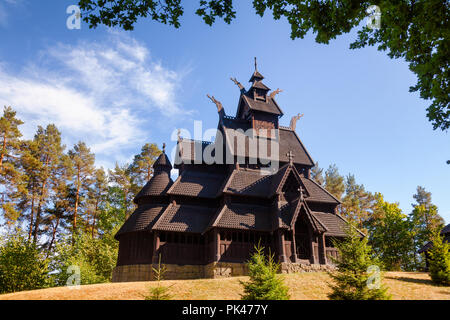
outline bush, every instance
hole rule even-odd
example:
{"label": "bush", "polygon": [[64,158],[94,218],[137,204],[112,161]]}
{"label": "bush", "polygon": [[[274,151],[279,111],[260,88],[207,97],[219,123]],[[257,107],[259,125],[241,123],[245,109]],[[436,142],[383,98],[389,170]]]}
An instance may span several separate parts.
{"label": "bush", "polygon": [[22,233],[17,232],[4,241],[0,248],[0,293],[6,293],[43,288],[48,286],[48,262],[38,248],[33,242],[27,240]]}
{"label": "bush", "polygon": [[274,257],[271,253],[267,258],[264,253],[264,247],[261,247],[259,243],[255,248],[255,252],[251,257],[247,265],[248,265],[250,280],[246,282],[239,281],[244,287],[244,295],[242,295],[242,300],[289,300],[288,288],[284,284],[282,279],[277,274],[280,268],[279,264],[275,263]]}
{"label": "bush", "polygon": [[430,256],[429,266],[429,270],[432,281],[437,284],[441,285],[450,286],[450,251],[449,253],[450,243],[444,242],[442,237],[440,236],[439,232],[435,232],[432,239],[433,245],[429,252]]}
{"label": "bush", "polygon": [[[330,272],[329,274],[334,281],[330,286],[332,290],[328,297],[333,300],[381,300],[390,299],[386,289],[381,284],[382,279],[379,273],[378,278],[372,278],[369,267],[374,266],[379,268],[380,264],[378,260],[372,257],[372,249],[367,243],[367,238],[361,238],[357,232],[355,227],[349,225],[347,229],[347,238],[340,242],[334,241],[334,246],[338,249],[339,257],[338,259],[331,257],[337,268],[337,272]],[[376,281],[379,285],[370,286],[372,279]]]}
{"label": "bush", "polygon": [[69,266],[77,266],[80,270],[80,284],[91,284],[107,282],[111,280],[112,271],[116,265],[117,255],[117,244],[108,234],[100,238],[93,238],[89,235],[83,234],[76,237],[73,246],[69,239],[62,241],[57,245],[52,268],[55,272],[55,285],[62,286],[66,285],[73,272]]}

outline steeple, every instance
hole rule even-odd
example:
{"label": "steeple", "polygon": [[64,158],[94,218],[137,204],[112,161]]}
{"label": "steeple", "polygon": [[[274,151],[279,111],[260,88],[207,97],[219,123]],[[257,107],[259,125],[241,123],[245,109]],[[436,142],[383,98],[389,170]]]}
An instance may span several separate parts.
{"label": "steeple", "polygon": [[163,148],[162,152],[153,165],[154,170],[155,174],[162,172],[166,172],[170,173],[170,171],[172,168],[172,167],[171,163],[165,152],[166,143],[163,143]]}
{"label": "steeple", "polygon": [[164,142],[162,152],[153,165],[154,173],[150,179],[133,200],[137,205],[150,201],[149,197],[154,196],[159,196],[157,197],[165,196],[168,189],[172,186],[173,182],[170,176],[170,172],[172,168],[170,161],[165,152],[166,146]]}
{"label": "steeple", "polygon": [[270,90],[262,81],[264,78],[264,76],[260,74],[257,68],[257,61],[255,56],[255,70],[251,77],[249,81],[253,84],[249,90],[250,97],[254,99],[254,100],[258,100],[262,101],[267,102],[267,94]]}

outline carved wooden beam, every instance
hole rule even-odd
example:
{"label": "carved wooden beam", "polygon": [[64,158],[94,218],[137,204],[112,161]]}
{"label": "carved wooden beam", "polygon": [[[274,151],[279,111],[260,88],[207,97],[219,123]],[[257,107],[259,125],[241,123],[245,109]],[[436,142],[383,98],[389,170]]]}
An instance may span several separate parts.
{"label": "carved wooden beam", "polygon": [[208,93],[207,96],[216,106],[218,110],[218,112],[221,112],[223,110],[223,106],[222,106],[221,102],[215,99],[214,96],[210,96]]}
{"label": "carved wooden beam", "polygon": [[298,115],[292,117],[290,122],[290,126],[291,130],[295,131],[297,122],[300,118],[304,116],[304,114],[300,114],[301,113],[297,114]]}
{"label": "carved wooden beam", "polygon": [[246,91],[244,86],[238,81],[237,80],[236,78],[231,77],[230,79],[238,86],[241,92],[241,93],[245,93]]}
{"label": "carved wooden beam", "polygon": [[270,98],[274,98],[277,94],[283,91],[284,90],[280,90],[278,87],[276,90],[270,93]]}

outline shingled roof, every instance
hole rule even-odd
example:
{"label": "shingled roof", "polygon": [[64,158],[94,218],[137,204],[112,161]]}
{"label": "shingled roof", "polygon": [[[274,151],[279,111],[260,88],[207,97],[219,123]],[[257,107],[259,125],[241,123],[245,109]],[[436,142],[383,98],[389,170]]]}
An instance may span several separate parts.
{"label": "shingled roof", "polygon": [[[266,101],[256,100],[251,97],[247,94],[242,95],[241,98],[240,106],[238,109],[238,113],[241,106],[241,105],[245,105],[247,106],[252,110],[260,111],[269,113],[281,116],[283,112],[274,99],[269,96],[266,97]],[[268,87],[264,86],[266,90],[270,90]],[[261,83],[257,86],[262,88]]]}
{"label": "shingled roof", "polygon": [[117,239],[123,234],[131,232],[137,232],[141,231],[150,230],[155,222],[160,216],[165,209],[166,209],[167,205],[151,204],[143,204],[145,205],[140,205],[126,221],[119,230],[114,237]]}
{"label": "shingled roof", "polygon": [[168,192],[169,194],[178,195],[182,195],[205,198],[216,198],[220,192],[226,176],[225,174],[195,171],[191,170],[186,170],[179,176],[173,185]]}
{"label": "shingled roof", "polygon": [[234,229],[239,229],[261,231],[272,231],[271,213],[271,209],[266,206],[253,205],[236,203],[232,203],[230,204],[225,204],[220,210],[212,222],[211,227],[218,227]]}
{"label": "shingled roof", "polygon": [[139,200],[147,196],[164,196],[171,186],[172,186],[173,182],[170,176],[167,172],[161,172],[154,175],[139,192],[134,199],[134,202],[138,204]]}
{"label": "shingled roof", "polygon": [[300,175],[301,180],[305,186],[307,190],[310,195],[311,196],[306,199],[308,201],[314,201],[330,203],[338,204],[341,202],[332,195],[324,188],[319,185],[312,179],[305,178],[304,176]]}
{"label": "shingled roof", "polygon": [[200,206],[177,204],[179,205],[170,204],[160,217],[153,227],[153,230],[170,231],[179,232],[202,233],[207,227],[216,212],[216,208],[211,208]]}
{"label": "shingled roof", "polygon": [[262,175],[260,170],[255,170],[235,169],[230,176],[228,181],[223,192],[241,195],[251,196],[258,197],[268,197],[271,189],[272,183],[272,175]]}
{"label": "shingled roof", "polygon": [[[444,240],[449,241],[450,243],[450,224],[448,224],[441,230],[440,234],[444,236]],[[432,241],[428,241],[423,247],[418,250],[418,253],[421,253],[429,250],[433,246],[433,242]]]}
{"label": "shingled roof", "polygon": [[170,161],[164,151],[163,151],[157,159],[153,165],[154,174],[148,182],[144,186],[135,197],[133,201],[138,204],[142,198],[149,196],[161,196],[165,195],[169,188],[172,186],[173,182],[170,176],[170,172],[172,168]]}

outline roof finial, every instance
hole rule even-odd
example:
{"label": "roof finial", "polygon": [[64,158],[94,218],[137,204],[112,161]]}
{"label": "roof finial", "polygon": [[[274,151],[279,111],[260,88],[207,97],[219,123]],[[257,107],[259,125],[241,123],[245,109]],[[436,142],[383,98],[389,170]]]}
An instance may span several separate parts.
{"label": "roof finial", "polygon": [[166,144],[164,143],[163,142],[163,147],[162,152],[165,153]]}
{"label": "roof finial", "polygon": [[295,131],[297,122],[300,118],[304,116],[305,115],[298,113],[300,114],[296,114],[298,115],[292,117],[290,123],[290,127],[292,131]]}
{"label": "roof finial", "polygon": [[255,71],[257,71],[257,59],[258,58],[254,57]]}
{"label": "roof finial", "polygon": [[291,150],[285,155],[288,157],[290,165],[294,164],[293,163],[293,160],[294,156],[293,152]]}

